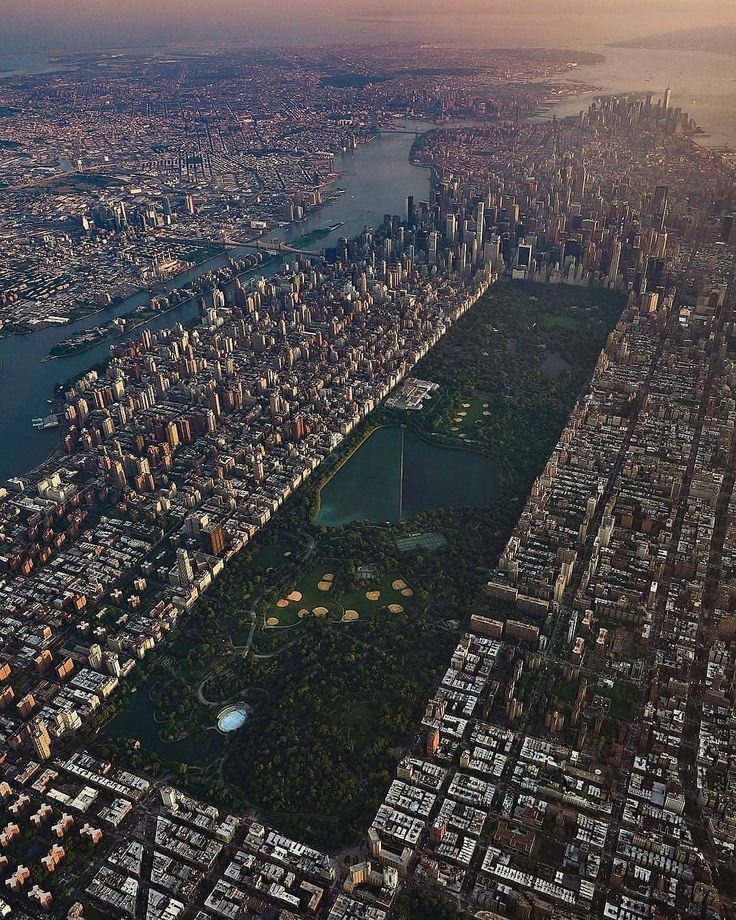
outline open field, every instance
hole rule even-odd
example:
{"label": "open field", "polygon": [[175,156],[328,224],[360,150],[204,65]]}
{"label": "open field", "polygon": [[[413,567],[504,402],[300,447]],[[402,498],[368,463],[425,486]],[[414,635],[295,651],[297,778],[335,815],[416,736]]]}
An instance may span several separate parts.
{"label": "open field", "polygon": [[391,613],[401,613],[411,606],[414,592],[396,571],[386,572],[375,578],[368,579],[357,586],[355,577],[349,578],[333,571],[327,571],[324,567],[311,571],[297,582],[290,591],[283,593],[279,599],[268,606],[264,613],[264,622],[267,629],[289,628],[310,617],[329,617],[331,621],[347,623],[372,618],[378,611],[387,610]]}
{"label": "open field", "polygon": [[462,395],[456,400],[452,410],[454,413],[450,430],[462,438],[466,437],[475,438],[488,425],[487,421],[491,414],[490,410],[491,406],[490,402],[491,398],[488,394],[470,391],[467,395]]}

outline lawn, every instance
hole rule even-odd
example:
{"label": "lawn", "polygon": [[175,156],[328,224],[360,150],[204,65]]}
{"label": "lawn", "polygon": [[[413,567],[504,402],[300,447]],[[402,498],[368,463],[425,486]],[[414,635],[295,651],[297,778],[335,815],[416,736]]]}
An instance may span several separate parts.
{"label": "lawn", "polygon": [[294,626],[307,615],[324,616],[330,614],[338,619],[342,617],[342,605],[334,601],[333,594],[335,587],[336,576],[335,571],[327,567],[311,570],[289,591],[285,591],[278,600],[271,604],[265,612],[265,624],[267,628],[281,628]]}
{"label": "lawn", "polygon": [[300,543],[275,534],[270,536],[270,540],[264,540],[250,562],[250,566],[253,571],[268,571],[272,568],[280,565],[296,554]]}
{"label": "lawn", "polygon": [[476,436],[480,430],[487,426],[491,413],[491,397],[487,394],[482,392],[462,397],[453,407],[454,413],[451,432],[461,438]]}
{"label": "lawn", "polygon": [[[366,582],[360,589],[345,592],[340,599],[346,611],[354,611],[362,619],[368,618],[380,610],[386,609],[392,613],[401,613],[410,609],[413,601],[413,591],[398,572],[385,572],[377,581]],[[411,594],[401,593],[411,591]],[[357,619],[355,616],[349,619]]]}
{"label": "lawn", "polygon": [[332,620],[347,623],[369,618],[379,610],[387,610],[392,613],[402,613],[412,604],[413,591],[396,571],[386,572],[379,577],[367,580],[358,587],[354,578],[346,585],[347,577],[329,565],[311,571],[296,583],[291,590],[285,593],[265,610],[265,624],[267,629],[292,627],[308,616],[329,616]]}
{"label": "lawn", "polygon": [[[557,329],[570,330],[577,329],[586,324],[590,319],[590,311],[586,311],[578,310],[577,312],[563,313],[547,313],[543,312],[539,314],[537,321],[544,329],[551,330]],[[575,310],[571,306],[570,310]]]}

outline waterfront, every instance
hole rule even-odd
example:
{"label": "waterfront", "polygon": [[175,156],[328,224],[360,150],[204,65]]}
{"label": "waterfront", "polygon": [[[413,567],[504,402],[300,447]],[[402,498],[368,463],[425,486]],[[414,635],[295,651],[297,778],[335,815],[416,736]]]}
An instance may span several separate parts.
{"label": "waterfront", "polygon": [[[72,324],[49,328],[27,336],[0,339],[0,410],[4,423],[4,435],[0,443],[0,479],[26,472],[44,460],[58,443],[58,431],[32,429],[30,419],[47,415],[49,400],[57,383],[77,376],[109,355],[108,341],[89,350],[45,364],[41,363],[53,346],[74,332],[89,328],[128,312],[149,299],[143,292],[106,311]],[[577,68],[568,80],[597,85],[599,92],[571,97],[550,108],[542,117],[574,115],[599,93],[649,91],[660,93],[670,84],[675,102],[688,110],[709,135],[701,141],[709,145],[736,144],[736,110],[730,103],[736,78],[736,58],[702,52],[659,51],[625,48],[603,47],[592,49],[606,55],[605,63]],[[366,224],[376,226],[386,213],[403,212],[405,197],[412,193],[419,199],[428,197],[428,173],[409,164],[408,158],[414,135],[385,133],[369,144],[335,158],[339,187],[345,190],[341,196],[303,221],[268,235],[288,242],[338,222],[343,225],[316,240],[315,249],[334,244],[338,237],[358,234]],[[196,302],[189,302],[144,324],[155,329],[190,320],[196,315]],[[204,272],[226,264],[228,256],[223,255],[175,279],[179,286]],[[280,267],[277,261],[261,274],[272,274]],[[237,256],[251,250],[235,249],[231,254]],[[139,328],[123,338],[140,334]],[[409,124],[422,130],[429,126]]]}
{"label": "waterfront", "polygon": [[[87,351],[42,364],[52,347],[72,332],[95,326],[113,317],[127,313],[149,299],[147,293],[140,293],[105,311],[75,323],[50,328],[25,336],[13,336],[0,339],[0,414],[3,419],[4,434],[0,443],[0,479],[24,473],[43,461],[58,444],[58,431],[33,429],[31,418],[45,416],[49,410],[48,401],[58,383],[79,375],[109,355],[109,343],[103,343]],[[335,157],[335,169],[340,174],[339,187],[345,189],[344,194],[305,220],[269,235],[288,242],[319,228],[342,222],[342,226],[319,239],[318,248],[333,245],[339,237],[356,235],[367,224],[374,226],[381,222],[385,213],[403,213],[407,194],[423,200],[429,194],[428,171],[410,165],[408,158],[414,138],[412,133],[384,133],[377,139],[353,152]],[[196,301],[191,301],[145,324],[148,328],[157,329],[190,320],[197,314]],[[207,271],[227,264],[228,256],[223,255],[180,276],[168,287],[179,286]],[[269,275],[277,271],[280,263],[274,263],[259,274]],[[235,256],[252,251],[243,248],[230,251]],[[421,130],[427,126],[409,124]],[[139,328],[128,337],[141,334]]]}
{"label": "waterfront", "polygon": [[315,521],[319,526],[340,527],[354,521],[366,520],[378,523],[393,523],[411,518],[420,512],[440,508],[476,507],[489,505],[498,491],[495,465],[490,458],[478,452],[435,445],[409,430],[396,427],[386,427],[376,430],[337,471],[322,489],[320,509]]}
{"label": "waterfront", "polygon": [[594,99],[601,95],[642,92],[651,92],[659,97],[669,85],[674,104],[689,113],[708,135],[696,139],[707,146],[729,146],[736,149],[736,107],[733,102],[736,79],[736,57],[702,51],[662,50],[602,46],[590,49],[606,57],[603,63],[578,67],[564,82],[596,86],[596,91],[578,94],[553,105],[542,116],[543,120],[555,115],[559,117],[574,115],[587,108]]}

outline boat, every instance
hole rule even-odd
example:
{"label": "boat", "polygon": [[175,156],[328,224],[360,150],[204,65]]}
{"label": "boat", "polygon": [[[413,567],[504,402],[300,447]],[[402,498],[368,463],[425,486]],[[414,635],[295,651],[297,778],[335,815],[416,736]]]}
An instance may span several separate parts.
{"label": "boat", "polygon": [[340,221],[336,223],[329,226],[328,229],[330,231],[334,231],[340,228],[344,225],[344,221]]}
{"label": "boat", "polygon": [[58,427],[59,423],[58,415],[52,413],[43,418],[39,417],[32,420],[33,427],[37,429],[42,430]]}

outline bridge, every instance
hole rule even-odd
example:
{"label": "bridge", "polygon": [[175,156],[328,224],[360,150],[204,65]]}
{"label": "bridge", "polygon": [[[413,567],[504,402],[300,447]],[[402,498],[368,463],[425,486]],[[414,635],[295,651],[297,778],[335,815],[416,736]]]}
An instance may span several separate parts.
{"label": "bridge", "polygon": [[399,128],[395,129],[386,127],[380,127],[377,133],[384,135],[412,135],[419,138],[424,132],[416,129]]}
{"label": "bridge", "polygon": [[271,252],[275,251],[316,257],[324,255],[322,251],[309,250],[298,248],[282,241],[276,239],[269,241],[256,240],[242,241],[224,238],[220,241],[227,247],[239,247]]}
{"label": "bridge", "polygon": [[193,246],[223,246],[227,248],[248,248],[272,252],[272,251],[319,257],[323,255],[322,251],[301,249],[276,239],[269,241],[251,239],[247,240],[230,239],[224,235],[214,238],[170,237],[163,238],[171,242],[182,243]]}

